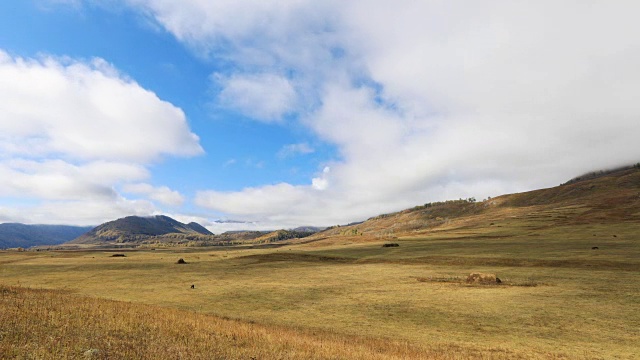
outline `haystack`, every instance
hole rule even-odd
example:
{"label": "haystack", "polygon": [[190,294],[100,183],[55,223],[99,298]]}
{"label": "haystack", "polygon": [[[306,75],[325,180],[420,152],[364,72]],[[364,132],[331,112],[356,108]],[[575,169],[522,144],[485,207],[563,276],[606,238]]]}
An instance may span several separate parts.
{"label": "haystack", "polygon": [[467,277],[466,281],[467,283],[486,284],[492,284],[501,283],[501,281],[495,274],[481,273],[472,273]]}

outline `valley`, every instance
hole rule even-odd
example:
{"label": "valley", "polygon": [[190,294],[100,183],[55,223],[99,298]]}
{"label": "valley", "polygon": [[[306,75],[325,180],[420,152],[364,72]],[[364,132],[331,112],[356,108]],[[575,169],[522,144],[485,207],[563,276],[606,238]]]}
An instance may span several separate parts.
{"label": "valley", "polygon": [[[83,249],[49,251],[0,251],[0,284],[11,289],[43,289],[60,291],[66,302],[105,301],[102,308],[124,307],[134,312],[148,305],[159,312],[178,311],[178,318],[219,327],[206,330],[215,333],[234,332],[234,327],[270,333],[276,348],[269,348],[255,338],[243,337],[242,346],[232,342],[220,346],[220,358],[300,358],[358,358],[401,358],[582,359],[636,359],[640,351],[640,286],[640,172],[632,169],[555,188],[504,196],[480,202],[456,201],[411,209],[348,226],[334,227],[305,238],[283,240],[265,249],[251,245],[177,248]],[[105,359],[123,355],[117,341],[94,344],[85,339],[86,349],[63,347],[62,352],[73,357],[90,348],[98,348]],[[37,341],[20,344],[11,342],[9,322],[0,324],[0,347],[4,352],[39,348]],[[467,284],[466,276],[476,272],[494,274],[502,280],[500,284]],[[167,340],[167,351],[198,337],[198,327]],[[143,317],[120,330],[137,342],[136,328],[147,326]],[[205,358],[212,350],[201,344],[184,352],[191,358]],[[2,295],[0,305],[12,310],[8,295]],[[169,333],[173,325],[169,323],[158,327]],[[153,358],[143,351],[133,358]],[[286,344],[282,345],[282,331],[286,331]],[[391,242],[399,246],[382,247]],[[335,352],[321,352],[328,347]],[[176,264],[182,258],[187,264]],[[352,339],[336,343],[336,339]]]}

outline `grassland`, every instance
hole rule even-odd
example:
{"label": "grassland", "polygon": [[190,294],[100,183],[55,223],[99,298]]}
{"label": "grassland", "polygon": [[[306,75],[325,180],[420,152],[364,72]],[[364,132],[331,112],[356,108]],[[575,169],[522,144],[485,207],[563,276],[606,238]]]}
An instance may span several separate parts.
{"label": "grassland", "polygon": [[[638,359],[640,352],[640,208],[638,175],[633,173],[630,183],[628,177],[571,185],[568,191],[599,185],[603,191],[580,197],[551,194],[561,201],[540,200],[546,193],[532,193],[495,200],[507,204],[488,212],[472,208],[485,204],[467,204],[462,216],[438,221],[439,225],[413,227],[411,221],[433,222],[430,212],[398,214],[408,218],[406,230],[391,237],[379,235],[385,226],[367,223],[332,230],[335,234],[317,236],[315,240],[268,249],[208,248],[129,251],[117,258],[107,251],[0,252],[0,307],[0,349],[6,358],[75,358],[91,347],[99,349],[104,358],[284,358],[335,358],[550,359]],[[499,285],[467,285],[462,279],[471,272],[495,273],[504,281]],[[380,246],[391,239],[401,246],[390,248]],[[175,264],[182,257],[188,264]],[[390,221],[388,216],[375,221]]]}
{"label": "grassland", "polygon": [[[300,246],[275,250],[157,251],[128,252],[125,258],[113,258],[109,252],[68,252],[4,253],[0,255],[0,283],[34,288],[63,289],[77,296],[155,305],[187,313],[166,318],[205,319],[198,322],[216,324],[221,318],[238,320],[231,325],[258,326],[264,329],[300,329],[367,339],[369,353],[360,358],[373,357],[376,348],[394,341],[405,342],[420,350],[405,358],[420,358],[419,354],[431,354],[436,358],[566,358],[633,358],[639,351],[640,253],[637,243],[620,236],[597,240],[600,250],[591,250],[592,238],[552,242],[526,249],[531,246],[502,238],[477,240],[478,244],[469,244],[469,238],[435,240],[413,239],[399,240],[401,247],[388,249],[376,243],[319,249]],[[473,271],[497,273],[505,282],[499,286],[472,286],[459,282],[460,278]],[[335,346],[344,352],[318,358],[356,358],[349,346]],[[295,338],[294,331],[284,337],[276,330],[271,339]],[[264,351],[259,358],[283,358],[278,351],[266,357]],[[243,358],[243,352],[228,354],[221,358]],[[135,321],[126,320],[122,327],[136,329]],[[127,337],[140,338],[145,331],[132,331]],[[125,319],[114,315],[110,323],[117,324]],[[178,258],[187,259],[187,265],[174,264]],[[14,341],[4,336],[1,341],[6,345]],[[68,301],[73,307],[79,300],[75,297]],[[171,329],[172,320],[168,320],[163,327]],[[173,339],[178,335],[169,331],[166,336]],[[0,327],[5,331],[9,323],[4,321]],[[83,328],[81,319],[73,327]],[[133,315],[134,320],[148,317]],[[260,344],[248,338],[247,343]]]}

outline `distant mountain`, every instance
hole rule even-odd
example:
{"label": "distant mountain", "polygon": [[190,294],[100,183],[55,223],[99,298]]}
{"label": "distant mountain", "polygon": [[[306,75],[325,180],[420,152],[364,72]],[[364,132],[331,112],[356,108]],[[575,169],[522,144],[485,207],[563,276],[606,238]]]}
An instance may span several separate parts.
{"label": "distant mountain", "polygon": [[29,225],[17,223],[5,223],[0,225],[0,248],[12,248],[21,247],[26,248],[39,245],[57,245],[68,241],[74,239],[91,230],[93,227],[85,227],[61,225]]}
{"label": "distant mountain", "polygon": [[137,242],[147,240],[151,238],[158,237],[184,238],[185,239],[196,238],[202,236],[213,236],[212,233],[202,226],[194,222],[187,224],[182,223],[167,216],[158,215],[149,217],[130,216],[105,223],[96,227],[87,233],[69,242],[72,244],[91,244]]}
{"label": "distant mountain", "polygon": [[199,233],[206,235],[213,235],[211,232],[201,225],[195,222],[191,222],[185,226]]}

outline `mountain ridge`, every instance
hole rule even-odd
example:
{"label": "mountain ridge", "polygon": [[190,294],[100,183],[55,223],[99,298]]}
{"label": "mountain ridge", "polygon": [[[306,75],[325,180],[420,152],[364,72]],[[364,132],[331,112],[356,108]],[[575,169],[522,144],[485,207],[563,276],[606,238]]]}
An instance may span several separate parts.
{"label": "mountain ridge", "polygon": [[42,245],[58,245],[76,238],[91,230],[94,227],[88,226],[54,225],[38,224],[31,225],[19,223],[2,223],[0,226],[0,249],[5,248],[16,248],[20,247],[24,248]]}

